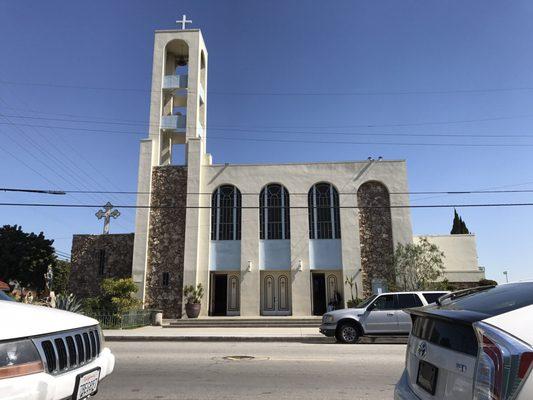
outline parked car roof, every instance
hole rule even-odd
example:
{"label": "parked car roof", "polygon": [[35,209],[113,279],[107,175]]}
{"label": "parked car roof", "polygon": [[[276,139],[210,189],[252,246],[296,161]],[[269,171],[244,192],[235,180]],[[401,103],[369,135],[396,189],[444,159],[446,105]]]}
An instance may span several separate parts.
{"label": "parked car roof", "polygon": [[515,310],[533,305],[533,282],[519,282],[487,287],[479,291],[469,293],[457,298],[452,297],[443,301],[439,304],[432,305],[418,309],[408,311],[414,314],[430,314],[436,317],[444,319],[452,319],[456,321],[462,321],[466,323],[471,323],[510,312]]}

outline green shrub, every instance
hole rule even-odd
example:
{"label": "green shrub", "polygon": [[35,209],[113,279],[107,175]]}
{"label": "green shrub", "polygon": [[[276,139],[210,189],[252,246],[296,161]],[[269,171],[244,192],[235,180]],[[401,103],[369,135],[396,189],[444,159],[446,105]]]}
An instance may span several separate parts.
{"label": "green shrub", "polygon": [[121,315],[129,311],[137,309],[141,307],[141,301],[134,296],[137,291],[137,287],[131,278],[111,278],[103,280],[101,285],[102,293],[98,297],[85,300],[84,305],[86,312],[93,314],[98,314]]}
{"label": "green shrub", "polygon": [[82,309],[83,303],[72,294],[67,295],[63,294],[57,294],[55,301],[55,308],[67,311],[74,312],[78,312]]}

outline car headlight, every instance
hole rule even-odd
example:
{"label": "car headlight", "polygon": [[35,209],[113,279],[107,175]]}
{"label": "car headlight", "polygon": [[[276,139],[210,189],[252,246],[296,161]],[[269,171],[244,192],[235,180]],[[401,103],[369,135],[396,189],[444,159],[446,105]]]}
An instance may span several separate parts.
{"label": "car headlight", "polygon": [[328,314],[324,315],[323,320],[324,323],[330,323],[334,322],[334,318],[333,315],[326,315]]}
{"label": "car headlight", "polygon": [[18,340],[20,341],[15,341],[0,343],[0,379],[8,378],[41,372],[44,370],[41,358],[35,346],[31,340]]}

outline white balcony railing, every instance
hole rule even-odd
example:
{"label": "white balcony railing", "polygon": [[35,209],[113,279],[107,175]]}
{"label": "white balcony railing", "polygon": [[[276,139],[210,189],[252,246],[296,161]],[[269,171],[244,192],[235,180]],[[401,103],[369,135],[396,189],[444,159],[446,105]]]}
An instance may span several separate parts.
{"label": "white balcony railing", "polygon": [[163,89],[186,89],[188,86],[188,75],[168,75],[163,77]]}
{"label": "white balcony railing", "polygon": [[169,116],[162,116],[161,121],[160,128],[164,130],[169,130],[177,132],[186,132],[186,115],[171,115]]}

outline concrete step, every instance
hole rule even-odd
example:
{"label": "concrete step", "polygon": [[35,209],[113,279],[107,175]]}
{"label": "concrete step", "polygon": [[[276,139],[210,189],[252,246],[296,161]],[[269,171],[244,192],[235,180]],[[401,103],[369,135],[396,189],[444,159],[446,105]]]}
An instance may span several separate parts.
{"label": "concrete step", "polygon": [[270,327],[277,327],[281,328],[288,327],[318,327],[321,322],[321,318],[292,318],[288,317],[282,318],[267,317],[263,318],[242,318],[229,317],[225,318],[207,318],[193,319],[167,320],[163,321],[163,328],[190,328],[233,327],[237,328]]}

